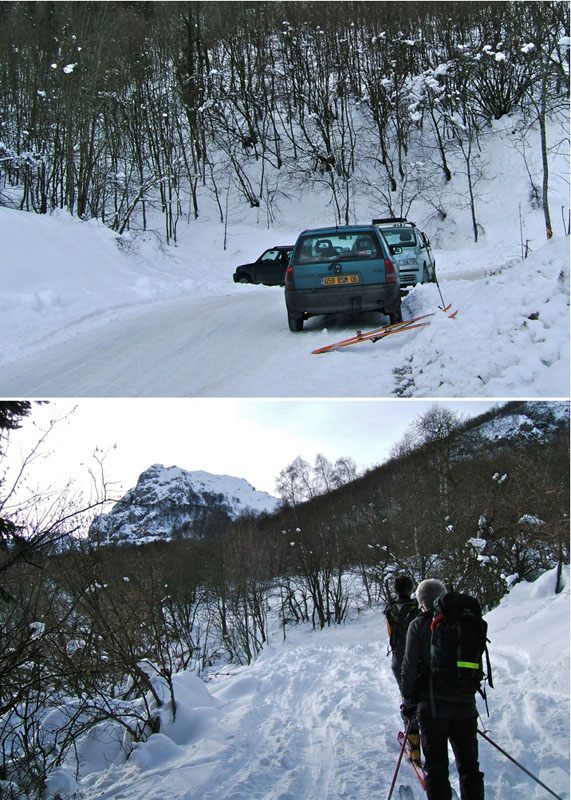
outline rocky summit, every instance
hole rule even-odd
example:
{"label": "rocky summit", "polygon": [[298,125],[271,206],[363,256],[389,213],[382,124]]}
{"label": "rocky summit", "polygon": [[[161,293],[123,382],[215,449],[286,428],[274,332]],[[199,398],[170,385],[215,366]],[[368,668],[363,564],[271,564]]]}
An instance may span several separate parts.
{"label": "rocky summit", "polygon": [[210,538],[219,534],[227,522],[247,513],[258,514],[275,510],[279,500],[265,492],[258,491],[244,479],[223,475],[217,475],[202,471],[186,471],[176,466],[166,467],[156,463],[141,474],[135,487],[131,488],[108,512],[97,516],[90,526],[89,535],[92,540],[101,543],[131,543],[140,544],[152,541],[182,538],[199,539]]}

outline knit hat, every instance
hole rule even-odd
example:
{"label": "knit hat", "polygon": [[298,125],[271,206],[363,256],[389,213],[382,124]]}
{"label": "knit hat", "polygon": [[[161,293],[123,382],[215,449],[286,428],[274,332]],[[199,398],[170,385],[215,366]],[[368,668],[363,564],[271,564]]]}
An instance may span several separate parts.
{"label": "knit hat", "polygon": [[411,595],[413,588],[413,583],[412,579],[408,576],[403,574],[398,574],[395,578],[393,582],[394,589],[396,593],[400,596],[405,595]]}
{"label": "knit hat", "polygon": [[425,610],[431,610],[435,599],[447,591],[445,586],[440,580],[434,579],[426,579],[417,586],[416,593],[416,597],[420,606]]}

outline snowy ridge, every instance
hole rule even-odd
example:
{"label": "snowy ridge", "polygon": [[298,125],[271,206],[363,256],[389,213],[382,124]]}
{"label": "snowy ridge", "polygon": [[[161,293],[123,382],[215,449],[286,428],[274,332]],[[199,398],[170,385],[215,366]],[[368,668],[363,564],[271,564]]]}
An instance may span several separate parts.
{"label": "snowy ridge", "polygon": [[529,436],[541,437],[541,431],[534,423],[530,423],[530,419],[525,415],[519,413],[508,418],[497,418],[487,424],[482,426],[482,431],[489,439],[498,441],[502,439],[511,438],[521,432],[522,426],[529,426],[528,430]]}
{"label": "snowy ridge", "polygon": [[191,538],[197,538],[192,527],[210,511],[219,511],[232,520],[243,514],[270,512],[277,506],[278,500],[265,492],[258,491],[244,479],[223,475],[216,475],[202,471],[186,471],[176,466],[166,467],[160,464],[154,464],[141,474],[135,487],[131,488],[113,507],[111,511],[95,518],[90,528],[90,535],[101,541],[144,542],[170,539],[176,531]]}
{"label": "snowy ridge", "polygon": [[259,511],[273,510],[278,501],[265,492],[258,491],[245,479],[224,475],[218,475],[199,470],[195,471],[186,471],[176,466],[165,467],[159,463],[148,468],[139,478],[134,492],[154,489],[156,502],[167,500],[184,500],[184,489],[190,489],[204,496],[213,495],[221,495],[229,509],[231,517],[235,518],[246,510]]}
{"label": "snowy ridge", "polygon": [[[110,728],[78,741],[79,781],[74,780],[76,764],[72,758],[50,778],[49,797],[69,798],[75,790],[83,800],[150,800],[161,796],[174,800],[326,800],[366,800],[387,795],[398,756],[399,700],[386,651],[386,632],[381,608],[363,612],[350,623],[316,632],[303,627],[289,631],[285,643],[278,625],[268,646],[250,667],[234,667],[206,676],[207,683],[189,672],[176,675],[177,714],[174,723],[166,707],[162,712],[162,730],[137,747],[126,762],[119,741]],[[489,691],[490,718],[480,703],[481,721],[489,736],[564,799],[569,799],[569,567],[563,569],[564,590],[555,595],[556,570],[543,574],[534,584],[519,584],[487,615],[495,688]],[[543,800],[547,793],[484,741],[480,739],[480,763],[485,776],[486,800]],[[399,783],[415,785],[411,768],[403,763]],[[450,773],[454,787],[459,788],[453,760]]]}

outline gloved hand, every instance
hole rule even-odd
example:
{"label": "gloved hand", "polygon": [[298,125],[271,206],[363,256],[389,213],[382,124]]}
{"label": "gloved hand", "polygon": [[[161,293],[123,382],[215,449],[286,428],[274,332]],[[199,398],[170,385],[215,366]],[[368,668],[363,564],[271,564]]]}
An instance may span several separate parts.
{"label": "gloved hand", "polygon": [[409,720],[413,719],[416,715],[416,706],[408,707],[403,703],[400,707],[401,714],[405,719]]}

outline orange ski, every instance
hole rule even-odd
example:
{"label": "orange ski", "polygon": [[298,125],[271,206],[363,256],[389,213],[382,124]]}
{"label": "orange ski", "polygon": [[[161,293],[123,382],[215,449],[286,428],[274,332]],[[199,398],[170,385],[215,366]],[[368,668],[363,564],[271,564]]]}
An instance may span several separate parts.
{"label": "orange ski", "polygon": [[[371,341],[375,342],[392,334],[407,330],[411,330],[428,325],[428,321],[424,321],[434,316],[438,312],[433,312],[428,314],[423,315],[379,328],[364,332],[357,331],[356,335],[327,346],[322,347],[312,351],[312,354],[320,354],[352,345],[364,341]],[[450,309],[451,304],[442,309],[446,313]],[[448,318],[454,318],[458,312],[454,311]]]}

